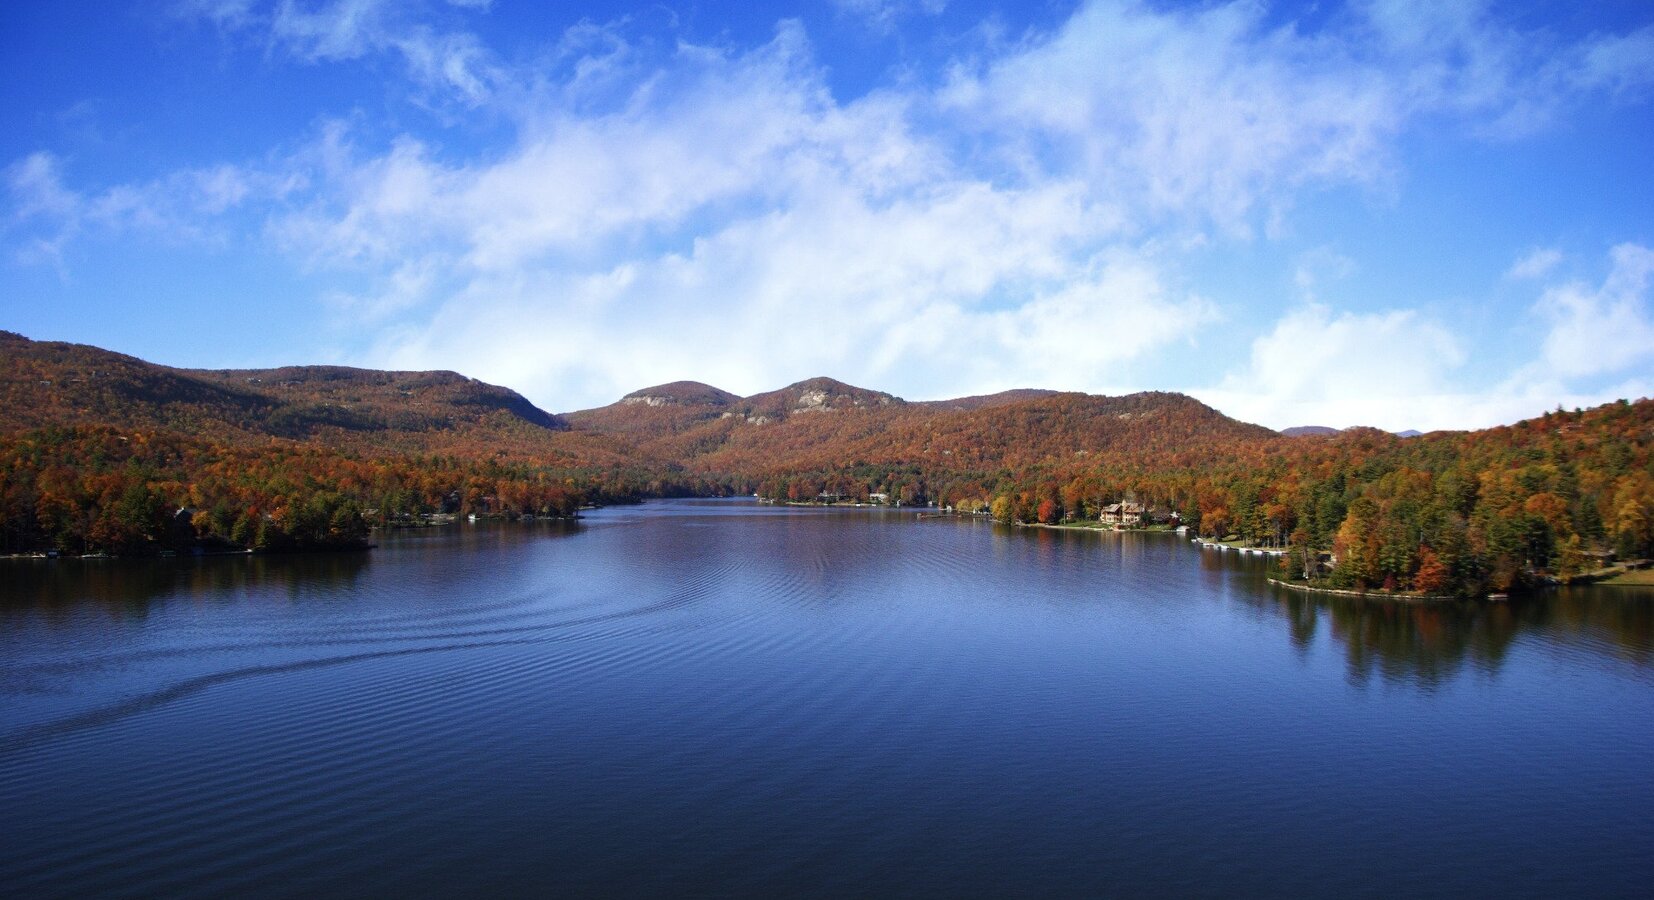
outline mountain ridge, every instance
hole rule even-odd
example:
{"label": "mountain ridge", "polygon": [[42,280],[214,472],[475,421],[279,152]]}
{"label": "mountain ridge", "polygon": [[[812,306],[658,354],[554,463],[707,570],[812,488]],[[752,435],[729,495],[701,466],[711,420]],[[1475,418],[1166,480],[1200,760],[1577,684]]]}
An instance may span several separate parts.
{"label": "mountain ridge", "polygon": [[[543,452],[552,459],[595,449],[568,450],[546,436],[569,431],[565,421],[537,407],[516,391],[445,370],[401,371],[335,366],[293,366],[241,369],[189,369],[166,366],[90,345],[32,340],[10,332],[0,333],[0,400],[0,424],[9,431],[50,426],[106,426],[168,429],[221,441],[244,443],[273,439],[322,441],[340,446],[401,452],[448,452],[472,442],[488,442],[505,452],[525,456]],[[570,436],[560,443],[578,446],[583,439]]]}
{"label": "mountain ridge", "polygon": [[[744,397],[702,382],[686,380],[640,388],[605,406],[565,413],[547,412],[516,391],[447,370],[400,371],[329,365],[301,365],[239,369],[174,368],[92,345],[31,339],[1,330],[0,394],[8,400],[0,425],[8,430],[67,424],[161,427],[222,437],[342,440],[345,444],[400,451],[463,450],[470,441],[485,441],[517,457],[562,460],[603,456],[609,465],[633,461],[700,471],[763,468],[766,452],[781,466],[836,450],[887,460],[878,442],[909,450],[933,444],[948,456],[958,452],[987,466],[1059,452],[1093,452],[1120,445],[1132,427],[1103,426],[1101,416],[1149,427],[1142,445],[1171,450],[1171,436],[1151,431],[1160,421],[1149,407],[1180,407],[1196,432],[1225,440],[1350,439],[1370,431],[1391,438],[1416,438],[1420,433],[1302,425],[1277,432],[1234,419],[1180,392],[1143,391],[1115,397],[1035,388],[920,402],[820,375]],[[968,439],[985,432],[1000,452],[964,447]],[[785,424],[783,436],[755,437],[748,428]]]}
{"label": "mountain ridge", "polygon": [[1184,394],[1146,391],[1117,397],[1029,388],[941,401],[914,402],[821,375],[744,397],[701,382],[679,381],[637,389],[604,407],[559,414],[548,413],[514,391],[447,370],[399,371],[321,365],[239,369],[178,369],[90,345],[37,341],[6,331],[0,338],[0,395],[7,401],[0,426],[9,431],[52,425],[106,425],[171,429],[227,441],[313,440],[378,452],[444,452],[568,463],[592,462],[729,476],[863,459],[888,466],[933,455],[977,467],[1032,464],[1045,459],[1131,446],[1172,450],[1180,440],[1267,441],[1277,437],[1267,429],[1234,420]]}
{"label": "mountain ridge", "polygon": [[[1126,497],[1158,521],[1183,523],[1200,535],[1293,551],[1292,576],[1344,589],[1476,594],[1592,576],[1604,559],[1654,557],[1654,400],[1620,401],[1472,432],[1436,432],[1411,438],[1363,426],[1314,437],[1293,437],[1232,418],[1191,396],[1155,391],[1114,396],[1029,390],[921,403],[819,377],[743,398],[693,381],[642,388],[607,406],[553,417],[511,390],[445,371],[393,372],[318,365],[239,370],[178,370],[102,349],[4,334],[0,346],[0,552],[181,552],[211,548],[298,549],[361,547],[370,525],[407,524],[454,516],[571,516],[580,505],[664,496],[754,493],[775,501],[880,500],[983,512],[1006,524],[1093,520]],[[1316,561],[1320,551],[1338,559],[1330,568]]]}
{"label": "mountain ridge", "polygon": [[[1312,425],[1308,426],[1296,426],[1280,429],[1279,434],[1288,437],[1331,437],[1347,431],[1366,428],[1370,426],[1352,426],[1342,429],[1327,426]],[[1413,429],[1387,432],[1398,437],[1405,438],[1419,437],[1426,433]]]}

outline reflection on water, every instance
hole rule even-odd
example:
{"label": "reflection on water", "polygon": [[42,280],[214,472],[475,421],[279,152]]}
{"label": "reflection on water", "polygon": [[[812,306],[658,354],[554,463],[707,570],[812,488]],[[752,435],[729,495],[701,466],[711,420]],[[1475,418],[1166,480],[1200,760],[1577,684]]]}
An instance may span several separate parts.
{"label": "reflection on water", "polygon": [[1621,662],[1644,668],[1654,665],[1654,592],[1582,588],[1565,588],[1499,602],[1475,600],[1427,603],[1309,594],[1274,586],[1242,595],[1243,601],[1281,616],[1294,646],[1305,651],[1321,633],[1341,646],[1350,680],[1359,683],[1376,677],[1388,682],[1434,687],[1471,669],[1481,673],[1498,672],[1513,644],[1530,637],[1540,642],[1547,652],[1565,654],[1582,661],[1593,658],[1602,663]]}
{"label": "reflection on water", "polygon": [[162,559],[21,560],[8,563],[4,571],[9,583],[0,600],[0,621],[5,616],[45,611],[97,604],[114,616],[144,616],[151,600],[219,600],[256,589],[261,592],[273,589],[296,599],[347,592],[372,559],[367,551],[284,555],[235,555]]}
{"label": "reflection on water", "polygon": [[1654,755],[1654,603],[1646,593],[1574,590],[1498,603],[1403,604],[1296,594],[1266,584],[1267,560],[1201,550],[1174,536],[1003,528],[978,520],[917,519],[911,511],[794,509],[734,501],[683,501],[595,511],[579,523],[481,524],[382,534],[371,554],[6,564],[0,599],[0,892],[7,896],[473,895],[908,896],[1020,895],[1639,896],[1654,877],[1647,760]]}
{"label": "reflection on water", "polygon": [[[0,593],[0,620],[25,610],[82,608],[84,604],[102,605],[114,616],[143,616],[151,600],[223,600],[252,593],[287,596],[295,600],[347,596],[375,557],[370,550],[327,553],[273,554],[230,554],[193,557],[121,559],[0,560],[5,587]],[[507,547],[529,536],[566,536],[578,530],[579,522],[553,520],[528,523],[486,522],[468,527],[415,529],[377,533],[376,538],[416,546],[423,541],[471,552],[487,547]]]}

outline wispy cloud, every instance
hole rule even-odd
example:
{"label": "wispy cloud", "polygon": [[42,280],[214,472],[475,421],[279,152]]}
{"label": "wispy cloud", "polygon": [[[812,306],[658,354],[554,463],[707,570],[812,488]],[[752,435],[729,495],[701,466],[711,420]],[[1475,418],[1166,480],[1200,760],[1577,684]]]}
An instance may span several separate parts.
{"label": "wispy cloud", "polygon": [[885,34],[893,32],[901,20],[917,15],[938,15],[948,7],[948,0],[831,0],[832,5],[843,15],[860,21],[875,32]]}
{"label": "wispy cloud", "polygon": [[991,130],[997,150],[1026,177],[1045,177],[1054,172],[1081,175],[1099,201],[1128,206],[1135,221],[1146,225],[1167,214],[1239,232],[1250,231],[1258,207],[1289,202],[1294,189],[1312,181],[1375,181],[1392,168],[1387,139],[1404,119],[1393,85],[1342,41],[1264,27],[1261,7],[1251,4],[1222,5],[1188,13],[1160,13],[1132,3],[1086,4],[1055,33],[977,66],[957,68],[941,99],[961,120]]}
{"label": "wispy cloud", "polygon": [[1278,428],[1293,425],[1368,425],[1394,429],[1444,427],[1454,420],[1443,407],[1453,371],[1465,361],[1465,348],[1446,328],[1416,311],[1403,309],[1369,313],[1336,312],[1323,304],[1309,303],[1285,314],[1270,332],[1254,341],[1247,366],[1226,376],[1215,388],[1197,391],[1197,395],[1234,416]]}
{"label": "wispy cloud", "polygon": [[1651,301],[1650,280],[1654,273],[1654,250],[1635,244],[1623,244],[1612,249],[1612,268],[1602,284],[1594,287],[1574,281],[1548,288],[1535,307],[1547,326],[1538,373],[1567,378],[1623,373],[1641,366],[1643,375],[1654,370],[1654,305]]}
{"label": "wispy cloud", "polygon": [[62,160],[49,153],[37,152],[10,166],[4,176],[11,207],[7,231],[26,231],[30,236],[16,252],[25,262],[49,262],[61,267],[63,252],[70,243],[90,233],[136,235],[164,244],[211,241],[219,239],[212,226],[216,218],[250,203],[276,201],[307,186],[306,176],[297,171],[263,171],[225,164],[176,171],[149,182],[116,185],[94,192],[83,192],[65,185]]}
{"label": "wispy cloud", "polygon": [[206,21],[232,36],[262,41],[269,50],[287,54],[306,63],[341,62],[383,54],[400,56],[412,81],[427,89],[440,91],[447,97],[475,108],[490,99],[505,71],[474,33],[449,22],[433,25],[433,8],[445,5],[473,11],[486,11],[491,3],[448,0],[447,4],[397,0],[273,0],[184,0],[174,8],[182,16]]}
{"label": "wispy cloud", "polygon": [[[1654,393],[1654,300],[1649,287],[1654,274],[1654,250],[1628,243],[1612,249],[1607,274],[1598,286],[1573,281],[1553,283],[1542,290],[1529,311],[1545,325],[1545,334],[1532,362],[1503,373],[1484,371],[1485,385],[1467,384],[1462,371],[1471,353],[1447,325],[1415,309],[1395,309],[1374,313],[1340,313],[1313,301],[1284,314],[1269,333],[1254,341],[1248,363],[1198,395],[1227,412],[1274,427],[1313,424],[1337,426],[1366,425],[1397,430],[1483,427],[1511,421],[1561,405],[1576,407]],[[1541,278],[1555,261],[1542,258],[1528,278]]]}
{"label": "wispy cloud", "polygon": [[1550,273],[1564,259],[1561,251],[1554,248],[1534,248],[1516,261],[1506,273],[1506,278],[1513,280],[1528,280],[1540,278]]}
{"label": "wispy cloud", "polygon": [[[1310,26],[1246,1],[1174,11],[1136,2],[1087,2],[1052,30],[964,43],[947,63],[850,99],[836,97],[804,26],[788,20],[757,47],[693,40],[670,24],[583,22],[549,38],[532,62],[506,61],[469,26],[488,4],[191,0],[179,8],[233,39],[309,66],[392,59],[419,97],[499,117],[506,135],[479,149],[446,145],[444,131],[364,121],[360,111],[327,122],[298,149],[251,161],[185,169],[131,185],[76,188],[63,158],[35,153],[8,168],[9,231],[22,251],[49,260],[89,234],[139,230],[206,237],[231,220],[314,276],[339,276],[322,297],[343,331],[363,331],[361,362],[467,369],[560,408],[604,402],[644,381],[696,377],[746,391],[824,372],[923,397],[1032,384],[1095,390],[1124,383],[1137,365],[1204,335],[1237,311],[1223,294],[1197,295],[1179,273],[1210,245],[1246,246],[1290,230],[1294,205],[1326,187],[1389,192],[1406,179],[1404,137],[1421,123],[1503,141],[1537,129],[1589,97],[1635,102],[1651,87],[1650,29],[1567,40],[1503,23],[1490,6],[1373,0],[1338,9]],[[1425,310],[1340,311],[1330,286],[1360,265],[1330,245],[1283,264],[1301,292],[1237,370],[1205,381],[1238,412],[1275,424],[1321,421],[1354,407],[1376,424],[1428,427],[1465,408],[1460,367],[1470,348]],[[1622,290],[1552,287],[1535,314],[1553,327],[1542,353],[1561,355],[1590,322],[1610,321],[1632,336],[1642,320]],[[841,0],[840,11],[879,26],[940,11],[942,4]],[[1510,268],[1511,280],[1544,280],[1560,257],[1539,249]]]}

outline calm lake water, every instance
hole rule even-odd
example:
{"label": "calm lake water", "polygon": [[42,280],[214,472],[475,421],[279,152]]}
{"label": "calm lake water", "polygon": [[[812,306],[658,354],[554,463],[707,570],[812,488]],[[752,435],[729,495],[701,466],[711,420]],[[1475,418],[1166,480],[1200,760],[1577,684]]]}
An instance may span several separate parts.
{"label": "calm lake water", "polygon": [[10,562],[0,576],[0,895],[13,896],[589,894],[742,896],[935,895],[1645,896],[1654,879],[1654,595],[1599,587],[1514,602],[1423,607],[1297,596],[1266,585],[1262,560],[1201,550],[1177,537],[1018,530],[897,512],[774,508],[743,501],[684,501],[596,511],[577,524],[476,525],[389,534],[371,554],[191,560]]}

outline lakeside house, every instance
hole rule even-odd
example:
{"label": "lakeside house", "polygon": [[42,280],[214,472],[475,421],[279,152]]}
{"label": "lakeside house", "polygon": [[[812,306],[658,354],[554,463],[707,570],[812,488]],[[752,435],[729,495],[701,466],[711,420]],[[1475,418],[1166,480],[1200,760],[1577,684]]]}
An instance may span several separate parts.
{"label": "lakeside house", "polygon": [[1134,527],[1140,524],[1142,520],[1144,509],[1142,505],[1134,502],[1124,501],[1105,506],[1102,510],[1100,520],[1103,524],[1119,527]]}

